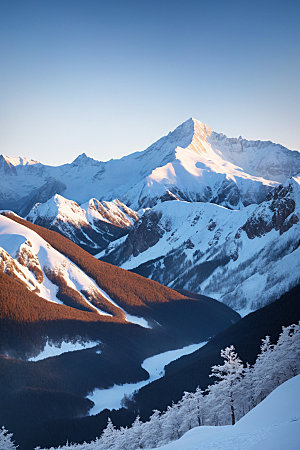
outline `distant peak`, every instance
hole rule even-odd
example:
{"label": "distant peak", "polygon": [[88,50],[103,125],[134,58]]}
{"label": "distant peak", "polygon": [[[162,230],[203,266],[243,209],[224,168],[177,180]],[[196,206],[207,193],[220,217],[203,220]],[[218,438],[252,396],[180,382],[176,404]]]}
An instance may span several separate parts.
{"label": "distant peak", "polygon": [[72,164],[73,162],[73,164],[76,163],[81,162],[90,158],[85,154],[87,153],[83,153],[79,155],[73,160]]}
{"label": "distant peak", "polygon": [[197,132],[202,134],[206,136],[210,135],[212,130],[209,126],[204,123],[193,117],[191,117],[185,121],[174,130],[176,133],[176,130],[183,130],[187,133],[189,133],[193,134]]}
{"label": "distant peak", "polygon": [[72,163],[72,165],[76,165],[90,163],[95,163],[97,164],[99,162],[94,159],[86,155],[88,154],[84,153],[81,153],[83,154],[78,155]]}
{"label": "distant peak", "polygon": [[1,154],[0,157],[0,162],[5,163],[10,166],[16,166],[23,165],[21,166],[30,165],[39,164],[39,162],[28,158],[19,156],[20,157],[12,157]]}
{"label": "distant peak", "polygon": [[59,194],[56,193],[54,196],[49,199],[49,203],[54,201],[55,203],[59,203],[65,201],[67,201],[67,199]]}

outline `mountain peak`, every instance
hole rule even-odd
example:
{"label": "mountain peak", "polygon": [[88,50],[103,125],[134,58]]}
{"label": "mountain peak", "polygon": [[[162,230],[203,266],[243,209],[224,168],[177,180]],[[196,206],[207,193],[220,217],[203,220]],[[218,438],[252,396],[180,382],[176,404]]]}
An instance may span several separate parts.
{"label": "mountain peak", "polygon": [[77,156],[72,163],[72,165],[90,164],[91,163],[98,163],[98,161],[88,156],[87,155],[87,154],[83,152],[83,153]]}
{"label": "mountain peak", "polygon": [[196,134],[200,138],[205,139],[210,136],[212,131],[210,127],[204,123],[195,118],[191,117],[185,121],[180,125],[171,133],[168,134],[172,134],[174,133],[175,135],[182,134],[188,137],[192,140]]}
{"label": "mountain peak", "polygon": [[12,157],[5,155],[1,154],[0,157],[0,163],[5,164],[9,166],[19,166],[19,165],[23,166],[30,165],[39,164],[39,162],[35,160],[24,157]]}

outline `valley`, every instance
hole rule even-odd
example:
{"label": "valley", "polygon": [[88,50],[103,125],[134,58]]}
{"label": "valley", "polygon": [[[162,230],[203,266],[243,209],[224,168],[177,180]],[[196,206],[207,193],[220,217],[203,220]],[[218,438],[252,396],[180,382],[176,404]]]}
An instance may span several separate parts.
{"label": "valley", "polygon": [[72,163],[52,167],[27,158],[1,156],[0,215],[0,390],[3,405],[0,409],[0,422],[13,432],[21,450],[31,450],[36,446],[58,446],[68,442],[91,442],[101,435],[109,419],[118,427],[131,427],[137,415],[146,423],[154,410],[166,411],[187,392],[209,388],[211,367],[221,362],[220,351],[233,344],[244,361],[254,364],[260,350],[261,339],[269,335],[275,343],[283,328],[299,322],[300,242],[300,153],[271,142],[229,138],[195,119],[189,119],[145,150],[133,153],[120,159],[101,162],[80,154]]}

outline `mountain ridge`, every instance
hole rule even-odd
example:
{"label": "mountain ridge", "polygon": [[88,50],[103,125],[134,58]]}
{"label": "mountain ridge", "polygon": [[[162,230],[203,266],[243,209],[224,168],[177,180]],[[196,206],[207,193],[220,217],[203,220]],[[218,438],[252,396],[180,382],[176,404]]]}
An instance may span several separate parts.
{"label": "mountain ridge", "polygon": [[[300,153],[267,141],[248,141],[244,139],[227,138],[225,135],[211,131],[209,127],[196,119],[189,119],[174,130],[151,145],[145,150],[105,162],[96,160],[82,153],[72,163],[59,166],[49,166],[38,163],[12,165],[10,170],[2,166],[2,185],[0,191],[0,209],[13,209],[17,214],[26,215],[35,203],[49,200],[56,192],[81,204],[94,197],[100,200],[110,201],[116,198],[135,210],[154,206],[168,191],[183,200],[192,201],[207,201],[236,209],[252,203],[260,203],[271,189],[285,178],[300,172]],[[55,191],[55,182],[59,183],[59,188]],[[16,187],[15,175],[19,179]],[[14,172],[14,178],[8,172]],[[54,180],[50,186],[49,179]]]}
{"label": "mountain ridge", "polygon": [[240,210],[231,210],[215,204],[177,201],[162,203],[145,212],[132,228],[127,237],[113,242],[103,251],[96,256],[103,260],[113,263],[176,289],[184,289],[208,295],[226,303],[243,315],[268,303],[280,293],[284,293],[300,281],[299,233],[300,205],[300,177],[293,177],[285,183],[274,188],[260,205],[250,205]]}

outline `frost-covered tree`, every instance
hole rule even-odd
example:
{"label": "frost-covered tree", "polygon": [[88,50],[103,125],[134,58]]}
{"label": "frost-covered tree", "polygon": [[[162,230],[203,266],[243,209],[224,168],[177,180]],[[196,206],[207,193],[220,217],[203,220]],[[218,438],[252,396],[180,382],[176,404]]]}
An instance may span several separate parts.
{"label": "frost-covered tree", "polygon": [[180,434],[183,434],[192,428],[196,426],[195,421],[194,413],[195,409],[195,403],[194,393],[186,392],[184,392],[184,394],[182,398],[179,402],[178,404],[179,408],[180,420],[180,429],[179,427]]}
{"label": "frost-covered tree", "polygon": [[101,450],[110,450],[114,448],[117,432],[117,431],[112,422],[110,418],[108,418],[107,426],[106,427],[103,432],[99,441],[100,446]]}
{"label": "frost-covered tree", "polygon": [[272,366],[273,362],[272,359],[273,345],[271,344],[270,337],[266,336],[262,341],[259,354],[257,357],[256,362],[253,368],[252,377],[251,381],[253,388],[253,392],[255,400],[255,404],[257,404],[263,400],[267,396],[270,391],[270,385],[273,385],[272,374],[273,369]]}
{"label": "frost-covered tree", "polygon": [[162,441],[167,443],[172,440],[179,439],[181,435],[180,432],[180,427],[181,423],[180,416],[180,408],[179,404],[172,403],[172,406],[168,407],[166,412],[161,416],[162,424]]}
{"label": "frost-covered tree", "polygon": [[158,447],[161,442],[162,438],[162,424],[161,415],[160,411],[154,409],[153,413],[150,418],[149,421],[144,424],[142,441],[142,445],[146,448],[153,448]]}
{"label": "frost-covered tree", "polygon": [[225,359],[223,365],[216,365],[212,367],[212,372],[211,376],[215,377],[220,380],[217,384],[218,384],[218,390],[220,397],[227,399],[226,404],[227,402],[230,408],[231,418],[231,422],[233,426],[236,420],[236,416],[235,412],[236,406],[236,392],[238,385],[241,381],[244,375],[244,367],[242,362],[235,351],[234,346],[232,345],[224,350],[221,350],[221,357]]}
{"label": "frost-covered tree", "polygon": [[199,426],[203,425],[205,416],[205,399],[203,395],[204,391],[201,390],[199,386],[196,388],[196,392],[193,395],[193,414],[196,422],[195,426]]}
{"label": "frost-covered tree", "polygon": [[0,429],[0,450],[15,450],[17,447],[12,439],[13,435],[13,434],[8,432],[8,430],[6,430],[4,426]]}
{"label": "frost-covered tree", "polygon": [[281,384],[288,379],[298,374],[300,370],[300,323],[296,324],[298,325],[294,324],[287,327],[283,327],[277,343],[273,350],[273,357],[275,361],[279,368],[279,375],[276,380]]}
{"label": "frost-covered tree", "polygon": [[137,416],[135,420],[130,429],[128,429],[127,434],[132,449],[140,449],[145,448],[143,445],[143,433],[144,425],[139,416]]}

